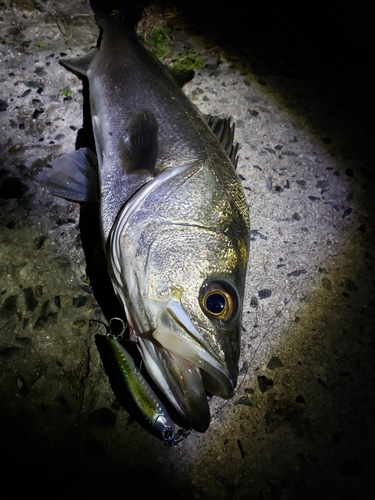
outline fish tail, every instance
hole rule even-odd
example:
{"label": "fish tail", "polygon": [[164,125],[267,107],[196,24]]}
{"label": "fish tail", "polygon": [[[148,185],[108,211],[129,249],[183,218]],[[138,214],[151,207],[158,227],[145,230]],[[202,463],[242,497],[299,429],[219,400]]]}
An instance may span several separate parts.
{"label": "fish tail", "polygon": [[148,2],[148,0],[90,0],[90,4],[92,9],[95,14],[98,24],[104,29],[108,24],[121,23],[126,29],[133,30],[135,28],[142,17],[144,12],[144,8]]}

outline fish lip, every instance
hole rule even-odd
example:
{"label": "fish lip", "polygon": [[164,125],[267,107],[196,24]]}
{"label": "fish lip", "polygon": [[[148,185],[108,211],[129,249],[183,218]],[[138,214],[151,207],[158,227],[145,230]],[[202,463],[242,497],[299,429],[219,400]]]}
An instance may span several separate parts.
{"label": "fish lip", "polygon": [[[185,360],[205,372],[205,380],[213,379],[216,383],[217,390],[213,393],[225,399],[229,399],[234,395],[234,391],[237,379],[237,373],[231,374],[227,368],[204,339],[192,322],[180,302],[175,299],[170,299],[159,315],[159,324],[152,334],[152,335],[161,345],[164,349]],[[169,328],[163,322],[163,316],[168,315],[170,326],[169,330],[170,334],[174,335],[176,340],[180,337],[180,347],[176,343],[172,346],[168,344],[168,338],[161,331],[162,328]],[[211,382],[210,387],[207,391],[212,393],[213,384]]]}

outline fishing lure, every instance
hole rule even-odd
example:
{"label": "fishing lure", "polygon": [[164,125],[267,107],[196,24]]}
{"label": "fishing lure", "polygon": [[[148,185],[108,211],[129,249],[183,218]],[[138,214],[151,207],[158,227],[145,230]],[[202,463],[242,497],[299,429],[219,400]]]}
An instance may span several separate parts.
{"label": "fishing lure", "polygon": [[[172,420],[163,404],[154,392],[137,367],[132,357],[121,344],[120,342],[127,327],[120,318],[112,318],[109,323],[109,330],[106,336],[108,344],[117,368],[121,375],[122,384],[126,389],[131,400],[140,416],[140,420],[149,431],[164,442],[168,446],[176,446],[174,425]],[[122,328],[119,334],[115,336],[111,331],[110,326],[114,320],[122,322]]]}

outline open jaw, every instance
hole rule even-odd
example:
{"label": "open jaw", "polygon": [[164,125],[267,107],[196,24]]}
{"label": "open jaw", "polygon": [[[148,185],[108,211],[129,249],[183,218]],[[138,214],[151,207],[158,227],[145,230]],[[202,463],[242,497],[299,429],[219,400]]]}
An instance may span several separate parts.
{"label": "open jaw", "polygon": [[223,363],[206,348],[200,335],[184,312],[180,305],[176,303],[170,303],[159,314],[157,327],[152,333],[152,338],[139,337],[139,346],[145,363],[149,373],[171,403],[182,416],[188,426],[200,432],[204,432],[210,426],[210,414],[207,397],[207,392],[228,399],[233,396],[237,373],[230,373]]}

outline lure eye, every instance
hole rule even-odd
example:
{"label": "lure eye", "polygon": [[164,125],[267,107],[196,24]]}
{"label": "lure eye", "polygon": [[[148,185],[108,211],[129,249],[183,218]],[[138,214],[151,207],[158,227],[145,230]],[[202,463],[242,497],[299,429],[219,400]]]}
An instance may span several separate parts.
{"label": "lure eye", "polygon": [[219,319],[223,321],[227,321],[233,317],[236,313],[238,308],[237,305],[237,296],[235,292],[232,288],[228,289],[228,286],[225,287],[217,282],[213,282],[203,292],[201,296],[201,306],[204,312],[209,316]]}

